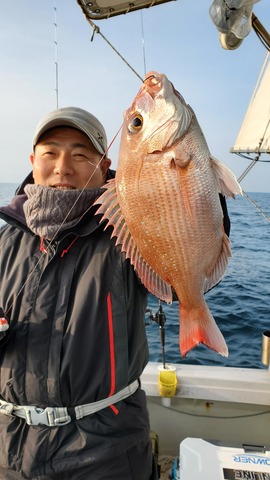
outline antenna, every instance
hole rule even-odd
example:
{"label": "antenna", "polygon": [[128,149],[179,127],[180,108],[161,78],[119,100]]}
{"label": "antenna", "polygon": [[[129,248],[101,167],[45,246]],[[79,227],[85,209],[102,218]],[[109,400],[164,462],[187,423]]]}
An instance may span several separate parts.
{"label": "antenna", "polygon": [[57,9],[55,5],[54,7],[54,32],[55,38],[54,36],[55,55],[55,83],[56,103],[56,107],[58,110],[59,106],[59,93],[58,74],[58,50],[57,31]]}

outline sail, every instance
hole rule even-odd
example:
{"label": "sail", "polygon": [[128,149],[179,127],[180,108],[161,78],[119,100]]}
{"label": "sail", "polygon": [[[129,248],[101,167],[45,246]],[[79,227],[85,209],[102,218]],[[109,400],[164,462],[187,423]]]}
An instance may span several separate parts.
{"label": "sail", "polygon": [[240,130],[233,147],[229,150],[233,153],[270,153],[270,52],[268,52],[260,74],[250,103]]}

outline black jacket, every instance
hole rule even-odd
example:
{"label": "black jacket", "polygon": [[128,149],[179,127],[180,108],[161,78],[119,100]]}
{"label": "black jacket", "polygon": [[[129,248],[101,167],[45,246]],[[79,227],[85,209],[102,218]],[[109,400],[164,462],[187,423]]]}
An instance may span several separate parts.
{"label": "black jacket", "polygon": [[[0,305],[7,314],[10,325],[10,336],[0,349],[0,395],[5,400],[19,405],[56,406],[72,407],[106,398],[129,384],[140,376],[148,360],[148,352],[144,321],[147,301],[147,292],[139,282],[133,269],[110,237],[111,229],[104,230],[92,208],[75,227],[62,233],[50,246],[43,245],[48,251],[46,255],[40,251],[40,238],[32,234],[27,227],[22,212],[23,194],[14,199],[12,208],[1,208],[0,214],[9,224],[0,230]],[[109,408],[62,427],[29,426],[21,418],[0,415],[0,465],[28,475],[43,475],[85,465],[90,461],[102,460],[107,461],[112,456],[147,438],[149,425],[144,393],[139,389],[134,395],[116,405],[120,414]]]}

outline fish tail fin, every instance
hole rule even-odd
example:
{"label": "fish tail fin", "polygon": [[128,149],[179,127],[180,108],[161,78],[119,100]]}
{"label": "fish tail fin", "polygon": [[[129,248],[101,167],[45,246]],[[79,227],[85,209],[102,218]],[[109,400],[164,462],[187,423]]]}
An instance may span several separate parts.
{"label": "fish tail fin", "polygon": [[183,357],[185,357],[188,352],[199,344],[202,343],[209,348],[226,357],[228,356],[228,349],[225,341],[206,303],[203,304],[203,305],[195,309],[186,309],[180,305],[180,316],[181,320],[180,335],[180,350]]}

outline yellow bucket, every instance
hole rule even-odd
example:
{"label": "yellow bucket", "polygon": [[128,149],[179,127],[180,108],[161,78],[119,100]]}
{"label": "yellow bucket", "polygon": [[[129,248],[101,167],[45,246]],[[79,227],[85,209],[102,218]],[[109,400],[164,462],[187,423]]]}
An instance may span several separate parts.
{"label": "yellow bucket", "polygon": [[159,373],[158,378],[158,384],[159,392],[162,397],[166,397],[169,398],[174,396],[176,392],[177,384],[176,367],[168,365],[166,365],[164,369],[164,367],[160,365],[158,368]]}

